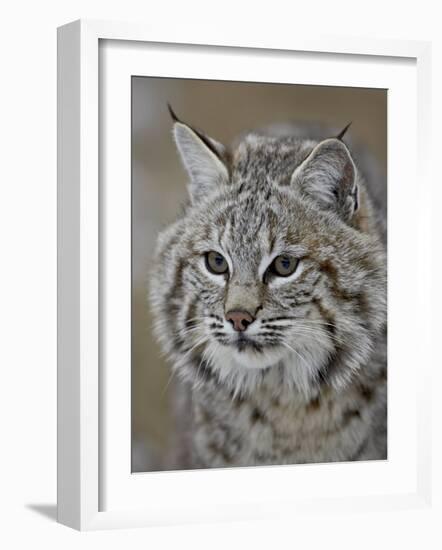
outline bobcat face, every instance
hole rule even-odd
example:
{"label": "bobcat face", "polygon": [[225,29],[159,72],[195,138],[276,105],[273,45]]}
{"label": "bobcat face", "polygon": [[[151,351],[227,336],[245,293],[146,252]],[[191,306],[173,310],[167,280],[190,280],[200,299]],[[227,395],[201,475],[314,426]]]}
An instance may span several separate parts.
{"label": "bobcat face", "polygon": [[[289,382],[306,392],[322,379],[334,384],[343,384],[369,355],[373,338],[385,321],[385,256],[377,236],[362,231],[359,222],[360,211],[369,207],[349,151],[339,139],[329,139],[317,144],[285,138],[275,139],[249,135],[232,155],[220,144],[176,120],[175,138],[190,179],[189,187],[191,202],[183,217],[160,237],[151,295],[154,311],[157,315],[156,332],[166,350],[189,372],[188,362],[197,365],[194,377],[202,366],[236,389],[258,379],[260,371],[277,368]],[[329,369],[331,358],[335,366]]]}

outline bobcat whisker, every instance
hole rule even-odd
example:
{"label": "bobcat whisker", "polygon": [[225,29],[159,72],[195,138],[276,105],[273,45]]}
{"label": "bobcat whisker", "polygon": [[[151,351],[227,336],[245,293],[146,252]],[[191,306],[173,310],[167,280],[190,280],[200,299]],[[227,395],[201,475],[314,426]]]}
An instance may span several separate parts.
{"label": "bobcat whisker", "polygon": [[259,336],[258,337],[262,335],[262,336],[269,335],[277,335],[282,337],[283,333],[282,331],[278,330],[262,330],[255,336]]}
{"label": "bobcat whisker", "polygon": [[161,399],[164,397],[171,382],[175,374],[175,370],[171,370],[168,380],[165,386],[162,391],[161,395]]}
{"label": "bobcat whisker", "polygon": [[193,351],[193,350],[207,342],[208,340],[207,336],[204,335],[199,339],[197,341],[189,350],[185,351],[185,356],[189,356]]}
{"label": "bobcat whisker", "polygon": [[282,345],[290,350],[298,356],[301,360],[307,367],[309,371],[312,369],[304,357],[296,350],[286,342],[283,339],[281,342]]}
{"label": "bobcat whisker", "polygon": [[199,379],[199,375],[202,364],[206,361],[206,357],[205,357],[208,352],[209,348],[206,347],[203,351],[202,356],[201,354],[201,359],[198,365],[197,370],[196,377],[196,381],[197,383]]}
{"label": "bobcat whisker", "polygon": [[339,344],[342,344],[343,342],[342,338],[330,333],[329,331],[323,330],[315,330],[308,327],[298,326],[294,326],[292,331],[294,335],[299,334],[303,335],[301,334],[317,337],[321,334],[326,337]]}
{"label": "bobcat whisker", "polygon": [[263,329],[267,329],[272,330],[270,329],[279,330],[284,330],[289,328],[293,325],[292,324],[282,325],[269,325],[265,324],[267,325],[263,325]]}
{"label": "bobcat whisker", "polygon": [[197,331],[202,329],[203,327],[204,326],[200,324],[195,326],[181,329],[179,332],[182,335],[187,335],[191,333],[197,332]]}
{"label": "bobcat whisker", "polygon": [[283,316],[281,317],[276,317],[263,319],[260,321],[264,324],[271,322],[289,320],[294,320],[299,319],[298,317],[290,316]]}
{"label": "bobcat whisker", "polygon": [[[186,328],[190,328],[197,323],[203,325],[206,320],[206,318],[202,317],[194,317],[190,319],[184,319],[184,323],[183,323]],[[188,326],[188,325],[193,325],[189,327]]]}

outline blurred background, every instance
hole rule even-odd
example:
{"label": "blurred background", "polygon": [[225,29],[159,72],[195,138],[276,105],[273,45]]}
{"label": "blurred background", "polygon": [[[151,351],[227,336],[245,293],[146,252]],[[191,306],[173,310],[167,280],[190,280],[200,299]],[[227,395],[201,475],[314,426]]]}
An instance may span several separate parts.
{"label": "blurred background", "polygon": [[224,144],[229,144],[237,135],[249,130],[276,124],[299,123],[311,125],[313,138],[322,139],[338,133],[348,122],[353,121],[346,140],[364,152],[364,157],[375,161],[369,163],[384,186],[387,166],[387,90],[313,86],[286,84],[268,84],[139,77],[132,77],[132,372],[132,472],[162,470],[163,459],[173,442],[171,405],[173,384],[169,382],[170,372],[151,333],[151,320],[147,302],[147,275],[158,231],[174,219],[186,195],[186,176],[176,152],[172,137],[172,122],[166,106],[170,102],[180,119],[202,130]]}

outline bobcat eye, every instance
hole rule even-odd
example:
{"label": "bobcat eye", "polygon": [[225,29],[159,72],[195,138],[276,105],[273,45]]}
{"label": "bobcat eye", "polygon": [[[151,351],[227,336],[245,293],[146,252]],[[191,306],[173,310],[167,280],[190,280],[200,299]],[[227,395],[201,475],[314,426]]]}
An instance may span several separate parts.
{"label": "bobcat eye", "polygon": [[279,255],[274,259],[272,263],[269,267],[269,271],[275,275],[282,277],[288,277],[294,273],[299,263],[298,259],[292,256],[286,255]]}
{"label": "bobcat eye", "polygon": [[225,258],[219,253],[215,251],[211,251],[205,254],[206,266],[211,273],[220,275],[227,273],[228,269],[228,264]]}

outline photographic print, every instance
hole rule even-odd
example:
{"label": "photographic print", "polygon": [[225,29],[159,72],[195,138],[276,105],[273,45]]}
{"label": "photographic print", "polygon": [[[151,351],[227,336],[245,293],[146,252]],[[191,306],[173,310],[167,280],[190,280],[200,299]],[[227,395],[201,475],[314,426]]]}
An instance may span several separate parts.
{"label": "photographic print", "polygon": [[132,472],[379,460],[387,459],[387,90],[381,89],[132,77]]}

